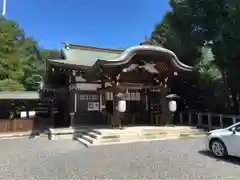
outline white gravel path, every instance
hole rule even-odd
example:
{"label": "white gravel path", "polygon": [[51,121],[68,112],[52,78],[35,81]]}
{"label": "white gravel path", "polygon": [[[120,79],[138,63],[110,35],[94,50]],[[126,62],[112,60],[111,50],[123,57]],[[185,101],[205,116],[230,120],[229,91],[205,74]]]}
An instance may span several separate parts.
{"label": "white gravel path", "polygon": [[204,148],[204,143],[203,138],[190,139],[186,140],[173,140],[159,141],[131,144],[126,144],[98,147],[86,148],[77,142],[69,140],[50,141],[45,138],[31,139],[24,139],[0,140],[1,153],[0,156],[0,179],[5,180],[30,180],[34,179],[45,180],[54,180],[69,179],[73,180],[86,179],[160,179],[184,180],[193,179],[212,179],[210,180],[221,179],[225,180],[232,179],[240,179],[240,160],[233,158],[227,161],[217,160],[202,152]]}

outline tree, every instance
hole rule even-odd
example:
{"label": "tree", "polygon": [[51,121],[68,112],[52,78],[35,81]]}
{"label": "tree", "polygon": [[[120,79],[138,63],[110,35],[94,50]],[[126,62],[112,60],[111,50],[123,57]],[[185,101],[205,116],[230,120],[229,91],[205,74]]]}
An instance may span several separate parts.
{"label": "tree", "polygon": [[[165,17],[160,23],[156,25],[151,38],[157,41],[165,47],[174,51],[181,61],[187,64],[198,66],[200,70],[198,75],[190,78],[191,79],[179,78],[179,82],[175,82],[178,88],[180,83],[185,86],[184,90],[188,89],[187,94],[179,88],[174,89],[181,94],[183,98],[195,108],[203,107],[204,110],[209,109],[215,111],[218,104],[217,103],[213,104],[214,100],[219,103],[219,97],[222,98],[221,108],[232,105],[232,106],[236,113],[239,108],[238,102],[240,89],[237,80],[240,76],[236,68],[239,67],[238,61],[239,53],[238,45],[239,35],[240,19],[238,7],[239,2],[235,0],[180,0],[182,1],[171,0],[170,3],[172,11],[166,13]],[[213,56],[212,60],[202,51],[205,47],[209,48]],[[224,94],[228,96],[228,100],[226,101]],[[221,92],[215,88],[217,88],[221,87]]]}
{"label": "tree", "polygon": [[45,69],[45,58],[43,54],[36,44],[38,43],[30,38],[25,38],[24,44],[22,46],[22,50],[25,56],[23,57],[21,61],[23,66],[24,72],[24,76],[22,80],[22,84],[24,85],[25,89],[30,91],[34,91],[38,90],[40,82],[42,81],[42,79]]}
{"label": "tree", "polygon": [[9,79],[3,79],[5,80],[0,80],[0,91],[22,91],[24,90],[24,86],[15,80]]}
{"label": "tree", "polygon": [[44,58],[47,59],[64,59],[62,52],[58,50],[54,49],[41,49],[41,52]]}
{"label": "tree", "polygon": [[240,64],[239,59],[240,55],[239,51],[240,49],[238,45],[239,44],[240,36],[239,28],[240,24],[240,19],[239,21],[240,16],[239,3],[233,3],[234,1],[230,4],[226,4],[227,8],[224,11],[219,13],[220,15],[227,14],[219,20],[218,30],[214,36],[218,38],[212,38],[212,50],[215,57],[214,63],[220,70],[223,76],[223,81],[227,88],[226,92],[228,95],[230,103],[234,113],[239,113],[239,106],[240,90],[240,86],[238,82],[240,75],[238,68]]}
{"label": "tree", "polygon": [[0,47],[0,90],[27,90],[34,91],[38,90],[40,82],[43,80],[43,76],[45,72],[45,63],[46,57],[55,53],[59,55],[59,51],[51,50],[44,50],[40,49],[37,42],[31,38],[27,37],[24,32],[19,26],[16,22],[8,20],[4,18],[0,18],[0,42],[1,46]]}
{"label": "tree", "polygon": [[16,23],[12,21],[8,21],[4,18],[0,18],[0,45],[1,43],[0,50],[0,90],[10,89],[13,90],[22,90],[23,88],[22,84],[20,82],[24,75],[24,71],[20,60],[22,59],[23,55],[21,52],[20,48],[23,40],[24,40],[24,34],[23,30],[20,29]]}

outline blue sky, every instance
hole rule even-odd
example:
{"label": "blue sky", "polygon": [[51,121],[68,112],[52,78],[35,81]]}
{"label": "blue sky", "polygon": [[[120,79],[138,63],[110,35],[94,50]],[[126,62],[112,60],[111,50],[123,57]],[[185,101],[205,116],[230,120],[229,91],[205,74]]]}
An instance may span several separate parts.
{"label": "blue sky", "polygon": [[111,48],[115,48],[126,47],[139,44],[143,40],[145,36],[150,35],[153,29],[155,24],[161,20],[165,12],[170,9],[168,4],[168,0],[88,0],[7,0],[7,18],[17,21],[25,31],[27,35],[32,37],[40,42],[41,47],[48,48],[56,48],[58,49],[62,47],[62,41],[71,43]]}

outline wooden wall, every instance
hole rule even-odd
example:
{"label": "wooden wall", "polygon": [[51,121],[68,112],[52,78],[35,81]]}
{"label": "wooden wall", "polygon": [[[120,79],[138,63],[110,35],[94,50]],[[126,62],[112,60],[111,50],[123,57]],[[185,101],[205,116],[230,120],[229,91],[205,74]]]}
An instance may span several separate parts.
{"label": "wooden wall", "polygon": [[34,120],[32,119],[12,119],[14,120],[8,119],[0,119],[0,133],[3,132],[14,132],[29,131],[33,129],[34,125]]}

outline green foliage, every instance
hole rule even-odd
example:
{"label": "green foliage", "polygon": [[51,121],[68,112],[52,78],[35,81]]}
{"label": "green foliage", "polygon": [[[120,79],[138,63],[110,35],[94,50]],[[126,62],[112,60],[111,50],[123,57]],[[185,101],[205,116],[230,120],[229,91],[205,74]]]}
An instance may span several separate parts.
{"label": "green foliage", "polygon": [[63,59],[64,58],[61,52],[62,51],[56,50],[52,49],[54,50],[48,49],[42,49],[41,51],[42,55],[46,60],[46,58],[53,59]]}
{"label": "green foliage", "polygon": [[23,78],[24,74],[21,62],[22,54],[19,48],[24,38],[24,32],[20,29],[19,29],[17,24],[15,22],[11,21],[6,21],[5,19],[1,18],[0,19],[0,32],[1,30],[0,42],[1,46],[0,47],[0,69],[1,71],[0,76],[0,80],[9,79],[11,79],[18,82],[19,81]]}
{"label": "green foliage", "polygon": [[41,53],[37,46],[37,43],[31,39],[26,37],[24,45],[22,48],[24,49],[22,49],[25,55],[23,59],[21,60],[25,74],[24,72],[24,78],[23,76],[22,82],[26,90],[36,91],[37,90],[39,86],[39,82],[43,81],[42,80],[42,77],[44,73],[44,59],[42,55],[39,53]]}
{"label": "green foliage", "polygon": [[[179,94],[184,102],[186,102],[191,109],[195,109],[203,111],[218,111],[227,113],[228,112],[239,113],[240,106],[238,102],[240,98],[240,84],[237,82],[240,77],[240,72],[238,69],[240,66],[240,48],[239,44],[240,38],[240,2],[236,0],[170,0],[170,3],[172,10],[166,13],[162,21],[156,25],[151,37],[153,39],[161,44],[161,45],[174,51],[181,61],[187,64],[196,66],[200,69],[198,75],[192,75],[192,77],[181,77],[173,86],[174,91]],[[179,89],[180,84],[184,86],[184,90]]]}
{"label": "green foliage", "polygon": [[59,57],[60,52],[55,50],[42,50],[38,47],[38,43],[33,39],[26,36],[24,32],[15,21],[11,21],[0,17],[0,45],[1,43],[0,50],[0,91],[10,90],[13,91],[25,90],[36,91],[39,87],[39,83],[43,80],[43,76],[45,72],[45,59],[49,56],[58,55]]}
{"label": "green foliage", "polygon": [[10,79],[3,79],[5,80],[0,80],[0,91],[23,91],[24,89],[23,85],[18,82],[18,81]]}

